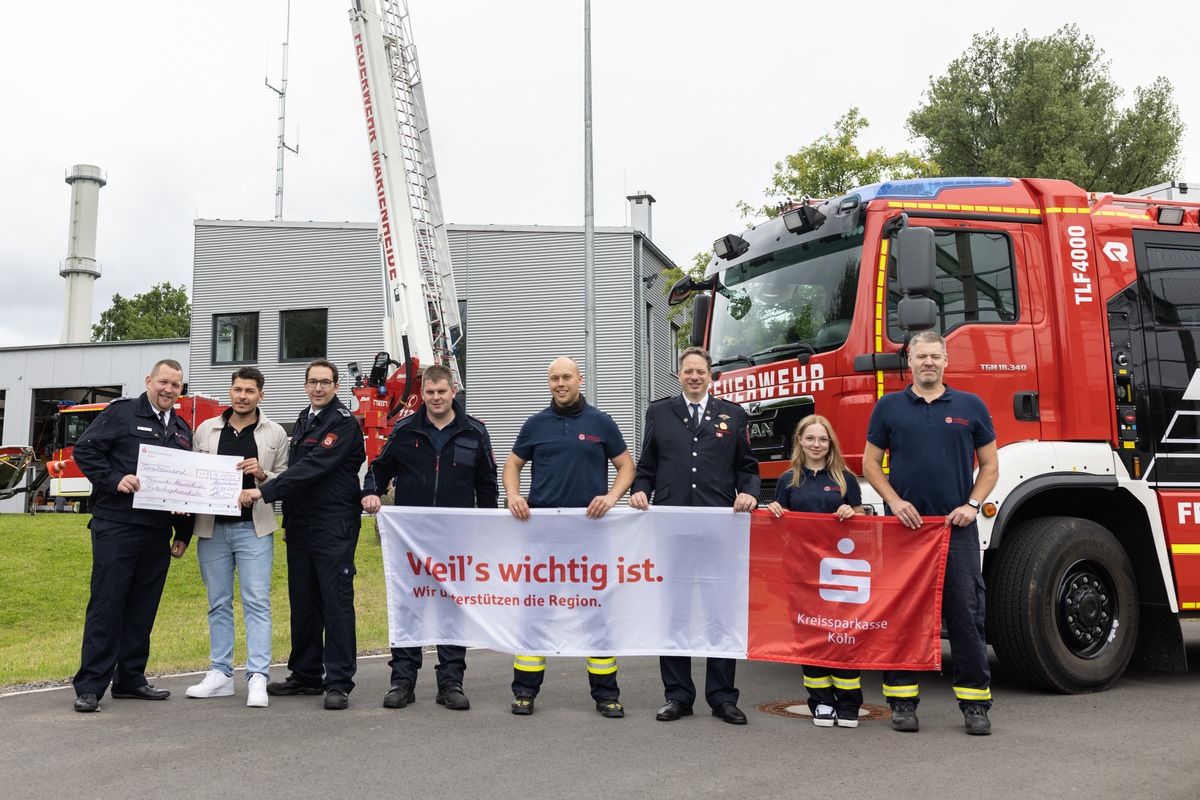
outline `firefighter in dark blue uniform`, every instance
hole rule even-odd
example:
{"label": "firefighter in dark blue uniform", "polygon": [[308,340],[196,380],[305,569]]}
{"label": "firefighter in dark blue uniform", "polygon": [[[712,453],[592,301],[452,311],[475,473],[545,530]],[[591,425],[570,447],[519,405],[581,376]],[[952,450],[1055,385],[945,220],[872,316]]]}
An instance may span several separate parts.
{"label": "firefighter in dark blue uniform", "polygon": [[289,675],[285,680],[267,684],[268,695],[325,695],[324,708],[336,711],[347,708],[356,668],[356,640],[353,581],[355,573],[354,559],[361,521],[361,489],[358,472],[366,457],[361,427],[337,396],[339,384],[337,366],[321,358],[307,365],[305,387],[311,405],[299,415],[291,435],[288,470],[257,488],[242,491],[241,503],[248,506],[261,497],[267,504],[283,499],[283,523],[287,553],[292,648],[288,659]]}
{"label": "firefighter in dark blue uniform", "polygon": [[[710,395],[711,359],[703,348],[690,347],[681,352],[678,375],[683,394],[651,403],[646,413],[645,434],[629,504],[644,511],[650,504],[670,506],[731,507],[740,513],[756,509],[760,482],[757,461],[751,451],[746,414],[740,406]],[[691,658],[686,656],[661,656],[660,665],[667,703],[656,713],[659,721],[673,721],[692,714],[697,690],[691,676]],[[735,659],[707,658],[705,694],[713,715],[731,724],[746,724],[747,718],[736,705],[740,694],[734,685],[736,663]]]}
{"label": "firefighter in dark blue uniform", "polygon": [[[976,519],[978,508],[998,481],[998,457],[991,417],[979,396],[947,387],[941,379],[948,362],[944,338],[930,330],[917,333],[910,342],[909,363],[915,381],[903,390],[882,396],[871,413],[864,453],[864,475],[894,515],[912,530],[922,525],[922,515],[945,516],[951,535],[944,581],[942,610],[953,657],[953,686],[969,735],[987,735],[992,731],[988,713],[992,703],[985,634],[985,589],[980,567],[980,549]],[[918,673],[885,670],[882,690],[892,710],[894,730],[917,732]],[[889,452],[889,473],[884,474],[882,464],[885,451]],[[972,476],[975,460],[979,466],[977,478]]]}
{"label": "firefighter in dark blue uniform", "polygon": [[[552,397],[552,404],[525,421],[501,472],[509,511],[519,520],[530,520],[530,508],[586,508],[589,519],[600,519],[625,494],[633,479],[635,466],[619,428],[609,415],[587,403],[582,394],[582,378],[577,362],[566,356],[555,359],[548,368],[547,381]],[[619,702],[618,665],[615,656],[588,656],[587,667],[590,690],[597,711],[606,718],[624,718],[624,706]],[[514,663],[512,714],[531,715],[545,675],[546,657],[516,653]],[[520,494],[520,475],[526,463],[533,465],[528,499]],[[607,479],[609,462],[618,470],[609,489]]]}
{"label": "firefighter in dark blue uniform", "polygon": [[[171,359],[157,362],[146,380],[146,392],[135,399],[116,399],[91,423],[74,447],[73,458],[92,485],[92,518],[89,524],[93,547],[91,594],[86,613],[80,667],[72,679],[77,695],[74,708],[81,712],[99,711],[99,701],[111,680],[113,698],[164,700],[171,694],[148,684],[144,673],[148,659],[151,633],[171,558],[182,556],[191,538],[191,518],[165,511],[133,508],[133,495],[141,486],[136,474],[139,449],[145,445],[191,451],[191,430],[172,410],[183,389],[183,366]],[[170,541],[173,526],[176,540]]]}
{"label": "firefighter in dark blue uniform", "polygon": [[[451,370],[436,364],[423,371],[421,388],[423,404],[416,414],[398,421],[382,450],[367,471],[362,492],[362,509],[372,514],[380,510],[380,497],[395,480],[394,506],[473,508],[495,508],[498,503],[497,468],[488,431],[482,422],[467,415],[457,400]],[[466,649],[463,645],[437,645],[437,703],[451,710],[469,710],[469,700],[462,691]],[[421,647],[391,648],[391,686],[383,701],[384,708],[404,708],[415,699],[414,687],[422,661]]]}

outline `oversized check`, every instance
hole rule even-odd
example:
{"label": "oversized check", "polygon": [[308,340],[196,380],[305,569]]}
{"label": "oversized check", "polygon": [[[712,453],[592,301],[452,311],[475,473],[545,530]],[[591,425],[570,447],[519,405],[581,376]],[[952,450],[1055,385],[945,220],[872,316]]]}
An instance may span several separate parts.
{"label": "oversized check", "polygon": [[140,449],[136,474],[141,486],[134,494],[132,507],[139,508],[201,514],[238,515],[240,511],[237,501],[242,487],[243,475],[235,466],[241,459],[236,456],[221,456],[143,444]]}

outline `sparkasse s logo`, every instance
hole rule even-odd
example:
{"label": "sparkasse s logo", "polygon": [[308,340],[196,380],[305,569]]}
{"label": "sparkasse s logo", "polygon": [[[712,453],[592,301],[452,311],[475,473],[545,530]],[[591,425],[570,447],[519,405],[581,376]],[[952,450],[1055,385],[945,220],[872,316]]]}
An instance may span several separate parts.
{"label": "sparkasse s logo", "polygon": [[[864,604],[870,600],[870,579],[871,565],[867,560],[829,557],[820,560],[819,589],[819,596],[825,601]],[[854,542],[848,538],[842,538],[836,546],[843,555],[850,555],[854,550]]]}

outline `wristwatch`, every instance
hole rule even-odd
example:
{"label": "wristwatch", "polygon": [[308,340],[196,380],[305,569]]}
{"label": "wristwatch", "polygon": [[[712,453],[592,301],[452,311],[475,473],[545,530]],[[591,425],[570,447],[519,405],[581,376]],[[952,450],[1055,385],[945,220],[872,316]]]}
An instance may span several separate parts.
{"label": "wristwatch", "polygon": [[966,504],[968,505],[977,511],[979,510],[981,505],[980,502],[974,499],[968,499]]}

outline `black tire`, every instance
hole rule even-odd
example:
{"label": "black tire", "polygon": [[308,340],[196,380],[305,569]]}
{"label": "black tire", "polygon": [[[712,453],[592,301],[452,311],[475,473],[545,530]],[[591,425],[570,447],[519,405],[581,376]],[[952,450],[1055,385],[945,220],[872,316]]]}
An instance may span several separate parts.
{"label": "black tire", "polygon": [[1006,534],[998,558],[989,573],[987,627],[989,640],[1002,664],[1024,682],[1038,688],[1072,694],[1106,690],[1120,678],[1129,663],[1136,641],[1139,616],[1136,581],[1130,560],[1117,539],[1107,529],[1089,520],[1065,517],[1046,517],[1028,520]]}

